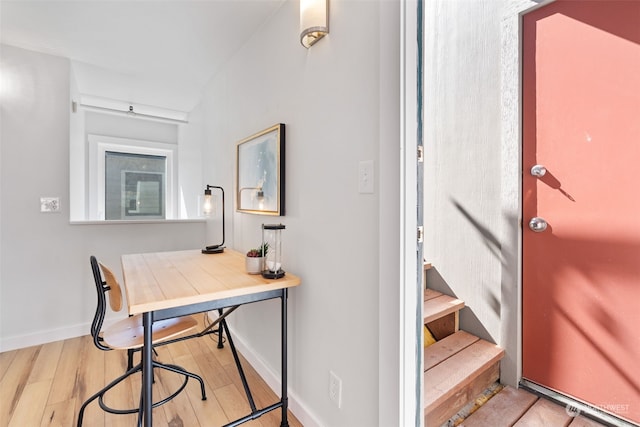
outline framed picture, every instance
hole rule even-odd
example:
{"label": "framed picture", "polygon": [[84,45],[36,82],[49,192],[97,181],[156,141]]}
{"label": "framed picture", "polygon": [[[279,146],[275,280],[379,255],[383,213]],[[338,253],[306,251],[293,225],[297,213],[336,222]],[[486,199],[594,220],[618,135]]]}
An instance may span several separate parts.
{"label": "framed picture", "polygon": [[278,215],[282,217],[285,213],[284,208],[285,134],[285,124],[277,124],[240,141],[237,145],[236,186],[236,210],[240,212],[267,215]]}

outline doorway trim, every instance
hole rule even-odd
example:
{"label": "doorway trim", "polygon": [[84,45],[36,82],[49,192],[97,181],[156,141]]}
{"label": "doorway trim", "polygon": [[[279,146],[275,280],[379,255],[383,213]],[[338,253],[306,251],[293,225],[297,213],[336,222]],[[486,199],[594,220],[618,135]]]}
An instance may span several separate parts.
{"label": "doorway trim", "polygon": [[501,249],[502,260],[501,283],[501,345],[505,350],[505,356],[501,364],[501,382],[516,387],[522,377],[522,214],[522,181],[521,177],[522,141],[522,15],[551,3],[556,0],[513,0],[505,3],[505,10],[501,22],[501,123],[502,130],[501,143],[501,210],[502,214]]}

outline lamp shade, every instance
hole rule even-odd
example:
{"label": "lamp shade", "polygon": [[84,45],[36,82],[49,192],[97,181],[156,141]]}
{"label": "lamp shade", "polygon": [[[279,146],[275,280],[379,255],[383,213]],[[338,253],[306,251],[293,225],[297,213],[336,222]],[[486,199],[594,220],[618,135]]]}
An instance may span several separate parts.
{"label": "lamp shade", "polygon": [[300,39],[301,43],[305,48],[309,48],[323,37],[329,33],[329,7],[328,0],[300,0]]}

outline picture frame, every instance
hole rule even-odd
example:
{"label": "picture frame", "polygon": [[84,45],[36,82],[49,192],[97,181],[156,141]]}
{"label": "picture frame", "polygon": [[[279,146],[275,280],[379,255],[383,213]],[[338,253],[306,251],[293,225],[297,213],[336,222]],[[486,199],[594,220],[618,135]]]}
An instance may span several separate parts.
{"label": "picture frame", "polygon": [[236,157],[236,211],[253,214],[265,215],[284,216],[285,212],[285,202],[284,181],[285,175],[285,124],[279,123],[237,142]]}

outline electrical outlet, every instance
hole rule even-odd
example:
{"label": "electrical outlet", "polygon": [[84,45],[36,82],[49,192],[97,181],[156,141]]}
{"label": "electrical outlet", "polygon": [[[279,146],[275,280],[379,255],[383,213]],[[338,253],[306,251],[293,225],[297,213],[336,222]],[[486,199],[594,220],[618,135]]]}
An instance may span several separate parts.
{"label": "electrical outlet", "polygon": [[370,194],[374,193],[374,165],[373,160],[367,160],[365,161],[360,161],[358,167],[358,192],[362,194]]}
{"label": "electrical outlet", "polygon": [[329,370],[329,396],[330,400],[334,402],[339,409],[341,406],[342,382],[340,378],[333,372]]}
{"label": "electrical outlet", "polygon": [[60,202],[58,197],[42,197],[41,196],[40,201],[41,212],[60,212]]}

